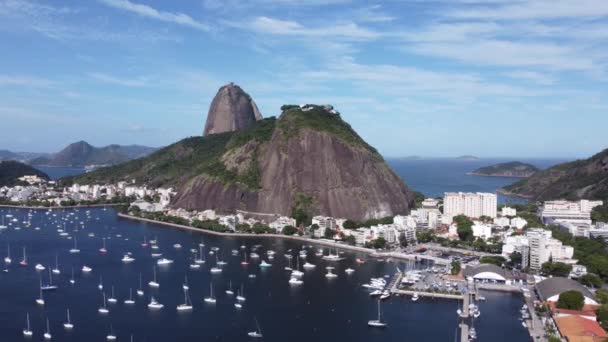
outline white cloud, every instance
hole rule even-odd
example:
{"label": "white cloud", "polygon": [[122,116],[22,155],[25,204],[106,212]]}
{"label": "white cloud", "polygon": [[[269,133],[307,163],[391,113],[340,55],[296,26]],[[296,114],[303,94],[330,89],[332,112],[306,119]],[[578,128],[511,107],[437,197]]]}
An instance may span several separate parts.
{"label": "white cloud", "polygon": [[552,85],[557,82],[556,78],[550,75],[532,71],[520,70],[510,72],[506,73],[505,72],[505,76],[515,79],[522,80],[522,81],[531,82],[542,85]]}
{"label": "white cloud", "polygon": [[29,87],[46,88],[50,88],[57,83],[48,79],[36,77],[29,76],[11,75],[0,75],[0,86],[22,86]]}
{"label": "white cloud", "polygon": [[[352,22],[344,23],[337,23],[330,26],[318,27],[307,27],[295,21],[283,20],[263,16],[255,18],[244,27],[259,33],[279,35],[285,35],[307,37],[327,37],[351,39],[373,39],[379,36],[376,32],[364,28]],[[243,27],[243,25],[233,23],[233,25]]]}
{"label": "white cloud", "polygon": [[174,13],[164,11],[160,11],[150,6],[132,2],[128,0],[99,0],[102,4],[136,14],[143,17],[159,20],[160,21],[172,23],[204,31],[210,31],[210,27],[206,24],[196,20],[186,14],[178,12]]}
{"label": "white cloud", "polygon": [[503,5],[488,7],[478,7],[463,9],[459,9],[449,12],[448,15],[452,17],[463,19],[498,20],[527,19],[547,19],[570,18],[595,18],[608,16],[608,1],[604,0],[529,0],[521,3],[508,3]]}
{"label": "white cloud", "polygon": [[96,80],[106,83],[112,84],[129,87],[145,87],[150,85],[149,79],[139,77],[137,78],[121,78],[110,75],[103,73],[96,72],[92,72],[87,75]]}

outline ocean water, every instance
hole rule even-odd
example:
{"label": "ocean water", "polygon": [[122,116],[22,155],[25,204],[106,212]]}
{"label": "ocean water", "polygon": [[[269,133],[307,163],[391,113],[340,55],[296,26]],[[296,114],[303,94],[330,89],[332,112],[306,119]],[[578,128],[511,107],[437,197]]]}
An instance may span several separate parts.
{"label": "ocean water", "polygon": [[[253,238],[217,237],[118,218],[112,210],[91,209],[88,216],[84,209],[53,211],[50,215],[43,211],[32,211],[31,228],[23,227],[29,211],[22,209],[0,209],[0,215],[13,214],[19,222],[0,232],[0,254],[4,257],[9,242],[13,263],[5,268],[9,271],[0,273],[0,341],[22,341],[26,313],[30,313],[35,342],[42,340],[46,318],[49,318],[54,341],[103,341],[112,328],[119,341],[128,341],[132,334],[135,341],[250,341],[246,333],[255,329],[255,319],[259,322],[265,341],[346,341],[350,342],[365,341],[455,341],[458,321],[456,313],[458,305],[454,300],[424,299],[412,303],[408,298],[391,298],[382,304],[383,317],[389,326],[381,330],[369,328],[366,323],[376,317],[376,303],[361,286],[372,278],[394,275],[396,267],[405,268],[404,262],[383,262],[371,260],[360,266],[354,259],[365,256],[348,252],[344,254],[345,260],[337,262],[324,261],[310,253],[307,260],[318,267],[305,273],[302,285],[294,287],[288,284],[289,274],[283,268],[290,263],[284,254],[296,254],[303,246],[299,242]],[[484,294],[488,301],[480,303],[481,317],[475,321],[479,341],[530,341],[528,335],[518,319],[518,311],[523,302],[520,296],[495,292]],[[207,252],[213,246],[218,247],[220,258],[228,263],[218,275],[210,274],[209,270],[215,263],[215,257],[206,254],[207,263],[198,270],[188,269],[191,259],[190,248],[197,248],[202,241]],[[59,289],[45,294],[46,306],[40,307],[34,301],[38,296],[39,278],[47,282],[47,272],[36,272],[33,266],[39,263],[52,268],[57,254],[62,274],[53,278]],[[158,268],[157,277],[160,287],[155,290],[146,285],[152,278],[155,261],[150,254],[150,248],[140,246],[144,238],[156,238],[164,257],[174,260],[172,265]],[[232,256],[230,251],[244,245],[249,252],[255,245],[259,245],[258,253],[273,266],[266,269],[259,268],[259,261],[254,260],[247,266],[241,266],[242,255]],[[194,310],[189,313],[178,313],[175,306],[183,302],[182,285],[187,274]],[[102,291],[97,288],[100,281],[108,297],[113,285],[118,304],[108,304],[110,312],[105,316],[96,311],[102,304]],[[231,285],[236,290],[243,284],[246,301],[240,311],[234,307],[235,299],[224,292]],[[143,276],[144,297],[135,296],[136,304],[131,307],[122,303],[131,288],[135,291],[139,286],[139,273]],[[64,225],[70,236],[77,238],[81,254],[69,254],[74,241],[60,236],[56,230]],[[152,295],[166,306],[160,311],[148,310],[147,305]],[[69,307],[75,328],[68,333],[62,327]],[[213,305],[207,304],[202,299],[209,295],[212,283],[217,302]],[[23,246],[27,249],[29,267],[19,267]],[[328,280],[325,276],[325,266],[335,266],[336,279]],[[136,260],[130,264],[121,263],[121,257],[129,251]],[[105,236],[108,253],[102,254],[98,251]],[[274,261],[266,258],[266,250],[276,250]],[[94,269],[90,274],[79,272],[84,264]],[[71,268],[75,269],[75,285],[69,283]],[[344,273],[347,266],[357,270],[351,276]],[[175,242],[183,245],[181,249],[174,249]],[[425,263],[416,267],[429,267]]]}
{"label": "ocean water", "polygon": [[[441,158],[434,159],[387,159],[388,163],[411,189],[418,191],[429,197],[443,197],[444,192],[487,192],[496,193],[496,190],[520,180],[519,178],[499,177],[489,177],[471,176],[466,174],[481,167],[506,162],[513,161],[513,159],[491,159],[465,160]],[[543,169],[565,161],[556,159],[517,159],[522,162],[529,163]],[[519,203],[526,201],[518,197],[498,194],[499,203],[507,203],[512,202]]]}

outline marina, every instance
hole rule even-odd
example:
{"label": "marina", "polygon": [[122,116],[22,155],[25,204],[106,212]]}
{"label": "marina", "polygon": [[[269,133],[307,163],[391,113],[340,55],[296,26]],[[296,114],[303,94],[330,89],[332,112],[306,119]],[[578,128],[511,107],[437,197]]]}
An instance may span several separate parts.
{"label": "marina", "polygon": [[[370,297],[370,291],[362,286],[371,279],[385,279],[378,284],[390,285],[398,269],[430,269],[432,262],[394,259],[389,261],[353,251],[331,251],[340,261],[323,260],[322,255],[330,255],[329,250],[320,245],[313,247],[298,241],[252,237],[221,237],[119,218],[111,208],[52,210],[0,209],[3,216],[9,213],[20,219],[0,233],[0,245],[10,244],[12,250],[27,250],[28,267],[8,264],[0,282],[0,298],[11,313],[0,326],[0,335],[9,337],[5,341],[23,341],[27,315],[34,340],[46,332],[46,318],[53,341],[104,340],[110,332],[119,340],[128,340],[132,334],[135,341],[187,341],[193,336],[205,340],[245,341],[252,338],[270,341],[302,341],[346,338],[353,341],[420,340],[455,340],[459,334],[458,301],[419,294],[421,298],[414,302],[410,296],[388,295],[380,304],[381,318],[388,326],[380,330],[369,327],[367,322],[378,318],[378,299]],[[491,339],[498,341],[527,340],[527,332],[517,319],[522,303],[521,298],[508,293],[491,293],[487,302],[480,304],[483,315],[475,325],[480,340]],[[40,278],[46,284],[49,270],[38,273],[33,268],[37,264],[59,269],[60,273],[52,275],[56,290],[40,294]],[[159,267],[151,251],[157,251],[172,262]],[[198,258],[209,260],[196,270],[189,267]],[[69,322],[74,328],[65,330],[67,309],[71,312]],[[65,224],[66,237],[59,235],[57,226]],[[158,287],[148,287],[155,274]],[[34,300],[41,295],[45,305],[37,305]],[[211,274],[212,267],[222,268],[222,273]],[[121,261],[126,255],[135,260],[127,263]],[[289,284],[293,277],[303,283]],[[252,332],[259,333],[263,337],[251,337]],[[216,265],[216,256],[224,264]],[[77,248],[81,253],[69,253]],[[510,307],[512,315],[505,317]]]}

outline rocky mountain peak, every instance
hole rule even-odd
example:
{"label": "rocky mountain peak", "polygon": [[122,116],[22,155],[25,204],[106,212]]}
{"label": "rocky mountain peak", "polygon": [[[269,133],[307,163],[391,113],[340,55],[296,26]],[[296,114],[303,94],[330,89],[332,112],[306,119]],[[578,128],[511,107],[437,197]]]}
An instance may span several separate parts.
{"label": "rocky mountain peak", "polygon": [[212,134],[244,130],[250,127],[257,121],[262,120],[262,115],[250,95],[245,92],[242,88],[232,82],[220,88],[211,103],[208,114],[203,134],[205,136]]}

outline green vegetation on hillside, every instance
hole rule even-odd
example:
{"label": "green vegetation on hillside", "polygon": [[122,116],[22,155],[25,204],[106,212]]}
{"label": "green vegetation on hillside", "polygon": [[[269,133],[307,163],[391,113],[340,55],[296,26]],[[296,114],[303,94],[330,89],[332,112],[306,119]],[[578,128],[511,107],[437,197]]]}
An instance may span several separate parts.
{"label": "green vegetation on hillside", "polygon": [[350,125],[341,118],[340,113],[331,113],[321,106],[313,105],[307,105],[313,108],[306,111],[302,110],[299,106],[291,105],[285,105],[281,108],[285,110],[278,122],[278,126],[281,130],[285,138],[288,139],[297,135],[300,129],[308,128],[317,131],[330,133],[351,146],[361,147],[371,152],[377,157],[381,158],[377,150],[365,142],[354,130]]}
{"label": "green vegetation on hillside", "polygon": [[27,184],[19,181],[18,178],[27,175],[35,175],[44,179],[48,180],[49,176],[45,173],[28,165],[15,161],[0,161],[0,187],[5,186],[10,186]]}
{"label": "green vegetation on hillside", "polygon": [[527,177],[540,170],[532,164],[523,163],[518,161],[513,162],[501,163],[484,167],[479,168],[472,172],[472,174],[477,175],[495,176],[499,176],[506,175],[514,177]]}

